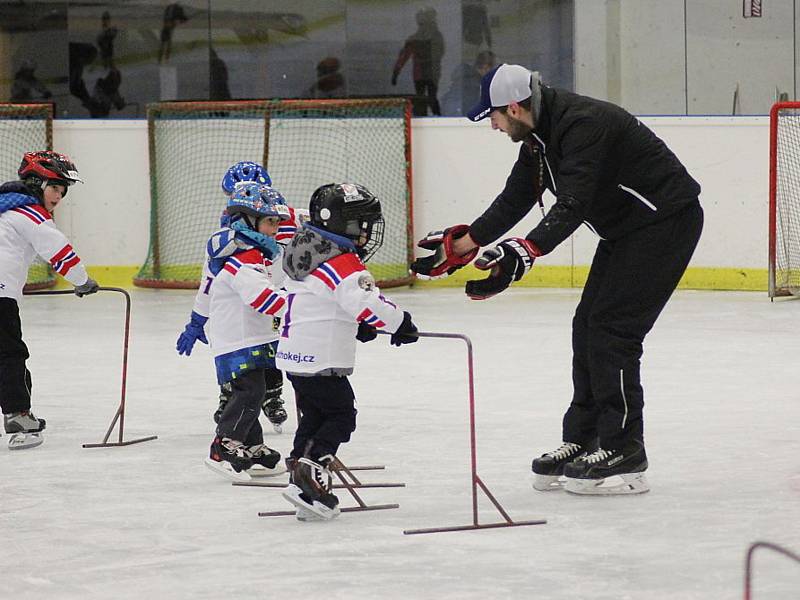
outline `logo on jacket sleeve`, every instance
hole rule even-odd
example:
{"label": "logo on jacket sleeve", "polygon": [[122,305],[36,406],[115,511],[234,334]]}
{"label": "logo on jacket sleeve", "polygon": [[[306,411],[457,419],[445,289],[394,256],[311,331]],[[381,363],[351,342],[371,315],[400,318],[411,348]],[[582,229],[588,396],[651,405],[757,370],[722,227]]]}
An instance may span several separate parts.
{"label": "logo on jacket sleeve", "polygon": [[361,289],[368,291],[372,291],[375,287],[375,282],[374,278],[370,273],[365,271],[359,276],[358,280],[358,284]]}

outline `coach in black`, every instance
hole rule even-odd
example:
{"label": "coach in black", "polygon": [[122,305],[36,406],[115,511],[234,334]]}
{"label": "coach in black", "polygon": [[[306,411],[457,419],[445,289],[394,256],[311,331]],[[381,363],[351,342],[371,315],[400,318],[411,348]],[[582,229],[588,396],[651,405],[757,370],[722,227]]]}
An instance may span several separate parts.
{"label": "coach in black", "polygon": [[429,235],[418,244],[436,252],[415,262],[411,268],[422,278],[444,277],[477,257],[479,247],[494,243],[540,202],[543,190],[550,189],[557,201],[526,238],[507,238],[478,257],[474,266],[490,272],[489,278],[467,282],[466,293],[475,300],[488,299],[525,275],[536,258],[551,251],[584,223],[601,238],[573,322],[573,399],[563,419],[563,445],[533,461],[536,490],[560,489],[581,494],[643,493],[649,489],[644,473],[647,468],[643,437],[643,392],[640,382],[640,360],[643,341],[677,285],[699,240],[704,217],[698,198],[700,187],[662,140],[629,113],[616,105],[543,85],[537,74],[519,65],[502,64],[481,79],[481,103],[467,114],[473,122],[489,117],[493,128],[506,133],[513,142],[523,142],[505,187],[489,208],[470,225],[459,225]]}

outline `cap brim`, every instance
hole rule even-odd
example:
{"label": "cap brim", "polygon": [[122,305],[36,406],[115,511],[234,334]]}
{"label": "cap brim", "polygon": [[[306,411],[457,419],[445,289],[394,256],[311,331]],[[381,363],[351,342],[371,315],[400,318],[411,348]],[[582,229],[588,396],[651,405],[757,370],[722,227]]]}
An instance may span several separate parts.
{"label": "cap brim", "polygon": [[488,106],[488,107],[481,103],[480,103],[467,112],[466,116],[473,122],[477,122],[489,116],[492,110],[492,106]]}

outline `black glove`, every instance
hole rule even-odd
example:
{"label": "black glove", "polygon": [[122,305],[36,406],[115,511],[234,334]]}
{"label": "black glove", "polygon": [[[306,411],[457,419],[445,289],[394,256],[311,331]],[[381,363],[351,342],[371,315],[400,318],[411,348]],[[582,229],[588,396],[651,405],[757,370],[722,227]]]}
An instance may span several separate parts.
{"label": "black glove", "polygon": [[403,320],[396,332],[391,335],[390,344],[397,346],[416,342],[419,338],[416,334],[418,330],[411,319],[411,315],[406,311],[403,312]]}
{"label": "black glove", "polygon": [[364,343],[374,340],[377,336],[377,328],[367,323],[363,321],[359,323],[358,330],[356,335],[356,339],[361,342]]}
{"label": "black glove", "polygon": [[490,270],[491,274],[487,279],[467,281],[465,290],[467,295],[474,300],[488,299],[504,290],[514,281],[519,281],[530,269],[536,257],[541,256],[541,252],[533,242],[522,238],[508,238],[496,246],[484,252],[475,262],[475,267],[481,270]]}
{"label": "black glove", "polygon": [[95,293],[99,290],[99,285],[96,281],[89,277],[84,284],[74,287],[74,293],[79,297]]}
{"label": "black glove", "polygon": [[479,249],[475,248],[464,255],[456,255],[453,249],[454,241],[469,233],[469,225],[460,224],[441,231],[431,231],[421,240],[417,243],[418,247],[428,250],[432,250],[433,254],[414,260],[410,267],[419,279],[436,279],[445,278],[472,261],[478,254]]}

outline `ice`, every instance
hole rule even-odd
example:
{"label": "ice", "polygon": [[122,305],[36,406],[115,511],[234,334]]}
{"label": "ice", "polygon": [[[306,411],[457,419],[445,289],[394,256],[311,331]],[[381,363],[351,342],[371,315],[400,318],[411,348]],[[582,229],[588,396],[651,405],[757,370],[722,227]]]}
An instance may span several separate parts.
{"label": "ice", "polygon": [[[299,523],[292,517],[258,518],[257,512],[290,508],[276,489],[235,487],[204,467],[217,399],[212,356],[204,345],[187,359],[173,349],[193,304],[191,291],[134,291],[125,439],[157,434],[157,440],[120,448],[83,449],[80,444],[101,441],[119,402],[124,305],[119,294],[26,298],[22,305],[23,331],[32,355],[34,412],[48,421],[43,446],[13,453],[0,441],[0,599],[238,598],[494,598],[694,600],[742,598],[744,555],[751,541],[768,540],[800,553],[800,386],[798,380],[800,301],[769,302],[763,293],[677,292],[646,341],[642,375],[646,398],[646,434],[651,492],[640,496],[587,498],[531,489],[530,459],[559,445],[561,418],[570,398],[570,325],[579,290],[510,290],[492,300],[474,303],[458,289],[388,290],[387,295],[411,312],[422,330],[468,334],[474,343],[479,475],[515,520],[547,518],[547,525],[409,536],[402,530],[471,524],[466,352],[461,341],[428,339],[396,349],[383,337],[360,347],[353,383],[359,402],[358,429],[339,454],[346,464],[386,464],[386,470],[358,472],[363,481],[406,482],[407,488],[360,490],[367,503],[400,503],[398,510],[344,514],[330,523]],[[762,549],[755,556],[754,600],[800,599],[800,565]],[[268,445],[287,453],[296,419],[287,383],[288,421],[281,436],[266,427]],[[503,520],[481,496],[481,523]],[[344,507],[354,504],[343,489],[337,492]]]}

